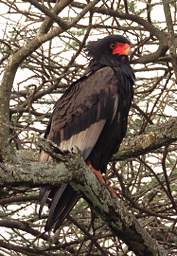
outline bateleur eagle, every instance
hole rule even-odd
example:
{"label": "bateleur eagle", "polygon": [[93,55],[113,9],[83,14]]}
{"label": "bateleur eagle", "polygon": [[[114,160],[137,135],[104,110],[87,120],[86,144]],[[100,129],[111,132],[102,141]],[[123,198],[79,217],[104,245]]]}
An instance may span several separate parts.
{"label": "bateleur eagle", "polygon": [[[130,42],[125,37],[118,35],[111,35],[99,40],[88,43],[87,48],[88,55],[91,59],[86,72],[81,78],[71,84],[64,94],[56,103],[45,133],[45,138],[52,141],[57,144],[62,151],[72,151],[74,147],[79,149],[84,160],[97,170],[105,173],[106,167],[113,154],[117,151],[126,133],[127,127],[127,119],[133,95],[134,74],[130,66],[128,56],[130,46]],[[45,228],[46,232],[53,227],[55,231],[61,224],[78,200],[80,196],[69,184],[63,184],[59,187],[45,186],[41,188],[40,197],[41,203],[40,214],[45,203],[48,202],[49,210],[49,214]],[[48,161],[52,159],[48,154],[42,151],[40,157],[40,161]]]}

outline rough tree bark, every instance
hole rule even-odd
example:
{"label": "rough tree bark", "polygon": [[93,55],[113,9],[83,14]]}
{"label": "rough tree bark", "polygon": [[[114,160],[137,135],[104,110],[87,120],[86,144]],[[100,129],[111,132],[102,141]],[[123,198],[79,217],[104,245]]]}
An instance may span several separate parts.
{"label": "rough tree bark", "polygon": [[[167,153],[163,155],[163,167],[167,174],[166,181],[162,171],[159,180],[168,188],[164,191],[170,191],[170,197],[174,192],[174,201],[168,199],[168,193],[164,193],[150,175],[155,185],[149,188],[146,182],[147,189],[142,188],[144,183],[136,178],[148,174],[148,161],[144,160],[144,168],[138,169],[139,160],[148,159],[149,155],[143,155],[154,151],[163,153],[164,148],[161,147],[170,145],[169,150],[176,150],[174,143],[177,139],[177,119],[168,117],[163,119],[157,117],[160,112],[154,110],[159,98],[155,101],[151,113],[148,108],[140,118],[143,124],[143,118],[148,124],[157,123],[164,119],[169,121],[158,126],[150,125],[147,130],[141,129],[142,134],[126,138],[119,151],[113,156],[112,161],[130,160],[124,165],[138,165],[128,171],[133,172],[128,180],[126,173],[121,176],[125,179],[125,185],[128,191],[132,188],[138,191],[131,196],[136,200],[128,200],[119,182],[115,183],[122,189],[122,196],[130,207],[119,199],[112,199],[106,187],[100,185],[84,163],[79,155],[59,156],[61,163],[40,163],[32,156],[31,151],[15,152],[17,157],[13,163],[9,161],[8,155],[12,156],[9,146],[9,132],[10,128],[18,133],[18,127],[11,126],[9,115],[24,114],[26,110],[28,91],[23,92],[25,96],[20,105],[16,104],[15,108],[9,107],[9,99],[13,98],[12,89],[16,72],[27,58],[40,56],[38,48],[44,43],[66,31],[70,37],[74,38],[70,28],[80,31],[87,28],[86,36],[90,34],[90,30],[99,28],[104,26],[104,33],[134,31],[135,53],[131,60],[134,64],[138,63],[143,65],[145,71],[150,71],[152,63],[159,64],[159,69],[165,70],[164,75],[152,78],[155,82],[148,84],[150,80],[143,80],[142,90],[138,88],[135,98],[155,89],[158,83],[159,91],[166,92],[169,105],[171,100],[174,105],[175,96],[170,98],[170,94],[176,87],[163,87],[165,79],[169,80],[166,74],[177,77],[176,58],[176,36],[173,26],[174,19],[170,8],[174,1],[162,1],[166,18],[167,27],[166,31],[154,22],[145,18],[147,14],[132,11],[128,1],[117,1],[126,8],[118,8],[119,4],[113,1],[117,6],[117,10],[109,6],[111,1],[90,1],[82,2],[69,0],[49,1],[23,0],[39,11],[36,20],[41,19],[37,34],[26,42],[26,35],[23,39],[24,44],[17,44],[20,48],[14,47],[9,53],[9,60],[2,65],[3,75],[0,87],[0,156],[6,160],[0,164],[0,186],[2,186],[0,203],[5,207],[5,216],[10,203],[28,202],[36,200],[37,194],[33,195],[33,191],[26,196],[22,193],[12,194],[17,186],[36,187],[45,184],[58,185],[63,182],[71,182],[73,187],[81,192],[91,205],[95,212],[112,231],[112,242],[115,236],[123,240],[136,255],[166,255],[165,251],[149,235],[142,225],[146,225],[146,219],[154,218],[153,225],[149,222],[147,226],[153,236],[170,250],[176,242],[176,228],[175,215],[177,210],[175,198],[176,194],[175,175],[175,164],[171,163],[169,171]],[[8,243],[0,238],[0,247],[10,250],[27,255],[35,255],[40,254],[40,250],[35,249],[35,242],[32,248],[28,248],[31,241],[26,242],[25,237],[23,246],[20,246],[20,238],[16,244],[14,231],[19,230],[35,236],[34,240],[42,237],[46,243],[50,241],[48,234],[41,234],[32,221],[28,222],[29,218],[27,215],[25,223],[20,216],[19,220],[14,220],[12,214],[10,219],[3,216],[0,222],[0,227],[7,227],[12,229],[12,242]],[[32,100],[34,105],[43,96],[55,92],[58,85],[54,84],[47,86],[42,81],[39,87],[45,87],[34,92]],[[88,11],[91,17],[100,16],[102,20],[112,17],[112,21],[116,20],[116,25],[108,27],[106,23],[90,21],[89,26],[80,21]],[[80,45],[77,52],[61,72],[56,72],[54,76],[50,76],[46,81],[57,78],[60,82],[63,74],[75,65],[74,60],[83,49]],[[59,13],[68,6],[77,11],[73,19],[66,19]],[[148,51],[142,54],[141,46],[146,44],[146,39],[148,43],[156,45],[154,52]],[[82,232],[89,235],[91,246],[102,240],[95,236]],[[136,133],[140,132],[139,128],[136,122],[129,128]],[[151,8],[157,4],[152,1],[141,1]],[[48,253],[44,249],[42,255],[56,255],[47,247]],[[46,150],[50,152],[54,157],[58,157],[53,152],[54,147],[50,150],[47,146]],[[161,194],[150,202],[150,197],[154,198],[154,193]],[[79,226],[75,225],[78,219],[74,217],[75,221],[70,221],[82,231]],[[0,1],[6,3],[12,4],[19,1]],[[72,248],[80,246],[81,239]],[[159,106],[163,112],[163,99]],[[85,46],[86,38],[79,43]],[[55,3],[55,8],[51,8],[50,2]],[[143,224],[138,221],[138,212]],[[137,106],[141,106],[138,98],[136,102]],[[174,239],[170,240],[170,235],[174,234]],[[39,59],[38,67],[43,66]],[[146,195],[141,199],[141,192]],[[137,219],[132,215],[137,212]],[[61,67],[57,65],[53,66],[57,69]],[[169,221],[167,225],[163,225],[165,221]],[[62,241],[62,233],[58,238]],[[87,224],[90,220],[88,213]],[[156,220],[159,225],[156,229]],[[29,115],[33,109],[28,110]],[[117,167],[114,174],[119,171]],[[135,119],[130,117],[130,122]],[[132,203],[132,202],[137,204],[137,208]],[[135,64],[135,72],[138,70]],[[69,79],[65,85],[69,85]],[[154,204],[157,210],[153,210]],[[109,235],[106,241],[110,241]],[[70,224],[68,219],[66,225]],[[32,154],[36,154],[35,149]],[[169,223],[173,223],[170,228]],[[62,246],[67,246],[64,242]],[[96,248],[101,253],[101,249]],[[166,167],[164,164],[166,159]],[[152,68],[156,69],[155,65]]]}
{"label": "rough tree bark", "polygon": [[177,118],[171,118],[166,122],[160,125],[150,125],[145,133],[135,136],[126,137],[120,147],[119,151],[114,155],[112,159],[115,160],[123,160],[134,157],[138,157],[139,156],[155,150],[163,146],[166,146],[177,140]]}
{"label": "rough tree bark", "polygon": [[0,164],[0,185],[23,186],[23,185],[33,187],[46,184],[59,185],[64,182],[70,182],[74,189],[81,193],[81,194],[90,204],[93,208],[95,212],[110,228],[116,236],[128,245],[129,249],[133,251],[138,256],[150,255],[154,256],[158,255],[163,256],[167,255],[164,249],[160,247],[156,241],[152,239],[148,233],[129,210],[123,201],[119,198],[112,198],[109,191],[106,186],[100,185],[94,174],[89,169],[81,158],[79,154],[76,155],[62,156],[52,152],[54,146],[51,147],[51,143],[43,143],[45,150],[51,153],[52,156],[59,159],[61,163],[40,163],[28,161],[25,162],[22,158],[18,158],[19,162],[15,164]]}

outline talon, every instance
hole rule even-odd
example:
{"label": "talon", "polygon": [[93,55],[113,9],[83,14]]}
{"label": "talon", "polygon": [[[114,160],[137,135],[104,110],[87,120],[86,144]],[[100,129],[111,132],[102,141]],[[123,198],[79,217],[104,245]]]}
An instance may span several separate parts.
{"label": "talon", "polygon": [[112,198],[116,198],[118,195],[118,193],[110,186],[108,186],[108,189],[112,197]]}

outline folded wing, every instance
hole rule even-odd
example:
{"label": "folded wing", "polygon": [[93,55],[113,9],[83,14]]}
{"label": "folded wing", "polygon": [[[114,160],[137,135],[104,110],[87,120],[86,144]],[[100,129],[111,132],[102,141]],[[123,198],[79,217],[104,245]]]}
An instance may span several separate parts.
{"label": "folded wing", "polygon": [[[118,109],[119,98],[117,90],[118,86],[118,82],[114,74],[114,71],[109,67],[105,67],[91,74],[87,78],[86,76],[74,83],[58,101],[55,106],[54,110],[47,128],[45,137],[59,145],[60,149],[64,151],[74,151],[75,149],[79,149],[84,159],[86,160],[94,149],[95,146],[107,122],[112,122]],[[41,206],[40,213],[44,204],[48,201],[50,210],[48,220],[46,226],[46,230],[48,230],[55,225],[55,229],[59,226],[77,201],[79,196],[72,188],[69,184],[62,184],[59,188],[43,187],[41,190]],[[52,159],[47,153],[41,152],[40,161],[48,161]]]}

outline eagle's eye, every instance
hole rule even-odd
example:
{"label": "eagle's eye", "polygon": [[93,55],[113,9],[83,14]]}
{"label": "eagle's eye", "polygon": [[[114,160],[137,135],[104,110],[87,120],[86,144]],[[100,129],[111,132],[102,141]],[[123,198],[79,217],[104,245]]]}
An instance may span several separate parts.
{"label": "eagle's eye", "polygon": [[117,43],[111,43],[110,46],[111,49],[115,49],[114,48],[116,44]]}

